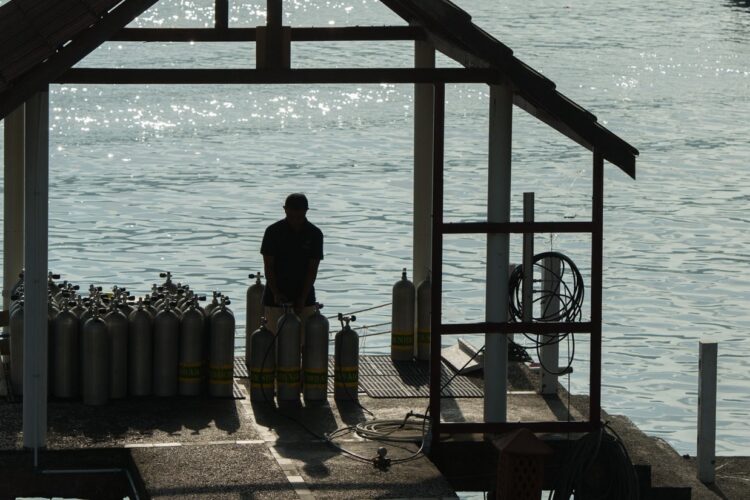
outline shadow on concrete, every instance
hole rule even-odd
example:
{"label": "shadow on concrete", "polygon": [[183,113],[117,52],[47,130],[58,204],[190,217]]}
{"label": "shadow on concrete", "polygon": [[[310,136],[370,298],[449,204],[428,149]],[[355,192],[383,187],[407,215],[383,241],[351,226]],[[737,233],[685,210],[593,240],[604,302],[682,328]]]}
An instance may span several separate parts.
{"label": "shadow on concrete", "polygon": [[87,440],[94,444],[124,441],[138,441],[138,437],[149,437],[160,436],[164,438],[177,437],[203,436],[214,439],[220,439],[236,433],[240,430],[241,424],[235,401],[228,399],[191,398],[180,397],[167,398],[146,397],[110,401],[107,405],[98,407],[87,406],[77,401],[63,402],[58,401],[49,403],[49,431],[52,443],[60,439],[67,448],[77,445],[85,446],[87,442],[76,443],[75,440]]}
{"label": "shadow on concrete", "polygon": [[40,450],[37,469],[33,464],[33,452],[21,450],[5,451],[0,452],[0,490],[2,498],[31,497],[68,497],[83,498],[120,499],[137,495],[143,497],[145,490],[144,484],[133,461],[130,450],[101,448],[81,450]]}

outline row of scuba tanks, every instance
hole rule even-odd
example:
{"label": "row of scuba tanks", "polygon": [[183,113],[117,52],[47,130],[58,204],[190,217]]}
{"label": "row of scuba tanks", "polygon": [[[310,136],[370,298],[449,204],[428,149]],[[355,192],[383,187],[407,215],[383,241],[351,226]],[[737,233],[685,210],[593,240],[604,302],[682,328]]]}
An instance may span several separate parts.
{"label": "row of scuba tanks", "polygon": [[[277,401],[281,404],[299,404],[301,394],[306,403],[327,401],[330,323],[321,313],[322,304],[316,304],[313,313],[303,321],[289,304],[284,305],[284,312],[274,325],[269,325],[264,317],[262,298],[264,289],[260,273],[248,276],[257,281],[247,289],[246,360],[250,381],[250,396],[252,401],[267,402]],[[357,317],[338,314],[342,327],[334,338],[334,398],[338,400],[356,400],[358,396],[359,337],[350,325]]]}
{"label": "row of scuba tanks", "polygon": [[[120,399],[128,396],[194,396],[206,393],[215,397],[231,397],[233,393],[233,376],[235,321],[229,298],[214,291],[212,302],[203,307],[199,304],[206,297],[195,294],[188,285],[172,282],[171,273],[160,273],[165,280],[161,286],[154,284],[151,293],[135,300],[125,288],[114,287],[111,292],[103,292],[101,287],[90,286],[87,295],[79,293],[79,286],[66,282],[58,282],[60,276],[50,273],[48,280],[48,348],[49,376],[48,391],[53,397],[68,399],[81,397],[85,405],[104,405],[111,399]],[[24,284],[22,275],[11,291],[10,320],[11,380],[13,391],[22,395],[23,386]]]}
{"label": "row of scuba tanks", "polygon": [[404,267],[401,279],[394,284],[392,292],[391,347],[391,360],[396,361],[408,361],[415,358],[421,361],[430,360],[431,311],[431,281],[430,274],[416,287],[407,277],[406,269]]}

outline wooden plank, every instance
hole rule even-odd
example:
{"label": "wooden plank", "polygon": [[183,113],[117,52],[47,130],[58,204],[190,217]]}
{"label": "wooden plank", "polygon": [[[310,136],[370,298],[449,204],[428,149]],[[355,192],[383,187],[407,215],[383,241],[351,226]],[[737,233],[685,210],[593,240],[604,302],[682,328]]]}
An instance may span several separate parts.
{"label": "wooden plank", "polygon": [[9,311],[5,310],[1,311],[0,312],[0,326],[8,326],[9,324]]}
{"label": "wooden plank", "polygon": [[492,82],[496,75],[492,70],[443,68],[437,69],[387,68],[377,69],[347,68],[271,70],[237,69],[142,69],[74,68],[52,80],[57,83],[120,84],[325,84],[348,83],[427,83],[441,82],[460,83]]}
{"label": "wooden plank", "polygon": [[464,223],[446,223],[443,227],[444,234],[501,233],[511,233],[515,234],[530,233],[590,233],[593,229],[592,222],[517,222],[499,223],[479,222],[474,223],[470,222]]}
{"label": "wooden plank", "polygon": [[[230,28],[226,29],[204,28],[124,28],[115,34],[109,41],[156,42],[238,42],[255,41],[257,34],[256,28]],[[296,42],[323,41],[374,41],[397,40],[412,40],[425,39],[424,29],[417,27],[403,26],[360,27],[319,27],[291,28],[291,41]]]}
{"label": "wooden plank", "polygon": [[508,334],[519,333],[542,334],[549,335],[567,333],[591,333],[594,325],[590,322],[550,323],[529,323],[525,322],[511,323],[479,322],[475,323],[462,323],[444,324],[440,325],[442,335],[471,334],[487,333],[494,334]]}

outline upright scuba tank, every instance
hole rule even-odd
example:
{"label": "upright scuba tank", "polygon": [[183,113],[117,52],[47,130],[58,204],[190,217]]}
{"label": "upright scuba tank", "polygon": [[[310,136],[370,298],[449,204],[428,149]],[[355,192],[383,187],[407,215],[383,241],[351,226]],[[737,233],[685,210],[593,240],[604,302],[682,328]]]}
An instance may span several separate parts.
{"label": "upright scuba tank", "polygon": [[232,302],[226,297],[222,297],[219,307],[212,312],[210,319],[209,378],[208,376],[209,395],[213,397],[232,397],[233,390],[234,347],[235,325],[235,319],[233,314],[227,306]]}
{"label": "upright scuba tank", "polygon": [[159,276],[166,279],[162,286],[167,291],[170,293],[174,293],[176,291],[177,287],[171,279],[172,275],[169,271],[166,272],[160,272]]}
{"label": "upright scuba tank", "polygon": [[415,291],[413,283],[407,279],[406,270],[404,267],[401,279],[393,286],[392,299],[391,356],[392,361],[398,361],[411,360],[414,355]]}
{"label": "upright scuba tank", "polygon": [[203,352],[204,346],[204,315],[197,307],[198,296],[195,297],[182,315],[180,322],[180,336],[179,345],[180,352],[178,386],[180,395],[194,396],[200,395],[202,387],[202,368],[204,356]]}
{"label": "upright scuba tank", "polygon": [[260,320],[263,315],[263,308],[262,299],[264,291],[264,286],[261,282],[262,275],[259,271],[258,273],[247,276],[251,279],[255,278],[255,283],[248,287],[246,294],[246,326],[245,330],[246,336],[246,363],[249,365],[250,354],[249,349],[250,344],[249,339],[251,334],[257,330],[260,325]]}
{"label": "upright scuba tank", "polygon": [[80,359],[80,349],[79,320],[77,316],[68,306],[75,305],[75,301],[69,303],[63,303],[63,308],[55,318],[52,339],[49,347],[52,354],[51,383],[53,395],[58,398],[73,398],[78,396],[80,387],[79,377],[81,368]]}
{"label": "upright scuba tank", "polygon": [[157,396],[168,397],[177,395],[178,385],[179,342],[180,324],[179,318],[173,309],[171,302],[166,302],[163,309],[154,317],[153,336],[153,393]]}
{"label": "upright scuba tank", "polygon": [[275,341],[275,337],[273,333],[266,325],[266,318],[262,317],[260,326],[256,331],[252,333],[248,341],[250,346],[248,371],[250,376],[250,393],[251,401],[262,401],[273,402],[275,394],[274,378],[275,364],[275,352],[274,347]]}
{"label": "upright scuba tank", "polygon": [[150,312],[146,309],[143,301],[139,301],[128,319],[128,363],[128,383],[130,396],[146,396],[152,394],[153,349],[152,328],[153,318]]}
{"label": "upright scuba tank", "polygon": [[427,277],[417,286],[417,360],[430,360],[430,355],[431,316],[431,279],[429,271]]}
{"label": "upright scuba tank", "polygon": [[357,333],[348,325],[356,320],[355,316],[347,317],[339,313],[338,318],[342,325],[342,330],[337,333],[335,337],[334,370],[334,398],[337,400],[358,400],[358,388],[359,338]]}
{"label": "upright scuba tank", "polygon": [[329,322],[320,312],[323,304],[316,304],[315,313],[305,321],[304,336],[305,340],[302,358],[303,380],[303,396],[305,401],[327,401],[327,396],[329,336]]}
{"label": "upright scuba tank", "polygon": [[109,341],[106,322],[100,317],[99,311],[95,306],[90,317],[83,327],[81,342],[82,348],[81,368],[82,382],[83,403],[87,405],[103,405],[107,403],[109,395],[109,377],[110,373],[109,358]]}
{"label": "upright scuba tank", "polygon": [[107,326],[107,331],[109,338],[109,350],[110,354],[109,361],[109,368],[110,372],[109,383],[109,395],[111,399],[119,399],[127,397],[128,387],[128,366],[129,320],[120,309],[117,301],[113,301],[110,310],[104,319]]}
{"label": "upright scuba tank", "polygon": [[24,304],[22,300],[17,300],[14,304],[9,323],[10,327],[10,365],[12,390],[15,395],[23,395],[23,348],[24,326]]}
{"label": "upright scuba tank", "polygon": [[301,385],[300,376],[300,350],[301,320],[288,305],[285,305],[285,312],[278,320],[276,345],[277,363],[276,374],[278,394],[278,401],[292,402],[299,403]]}

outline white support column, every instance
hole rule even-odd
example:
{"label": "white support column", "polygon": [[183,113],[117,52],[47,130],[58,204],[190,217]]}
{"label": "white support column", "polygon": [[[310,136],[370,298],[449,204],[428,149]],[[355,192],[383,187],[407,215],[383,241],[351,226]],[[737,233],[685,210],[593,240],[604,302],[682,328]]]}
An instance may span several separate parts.
{"label": "white support column", "polygon": [[[556,257],[548,257],[544,259],[542,276],[543,282],[543,294],[541,302],[541,318],[555,318],[559,315],[560,307],[560,272],[561,268],[560,259]],[[559,343],[555,341],[559,335],[542,335],[541,339],[547,344],[540,347],[540,363],[542,364],[540,394],[556,394],[559,368]]]}
{"label": "white support column", "polygon": [[[488,172],[488,222],[510,222],[512,111],[513,100],[512,92],[507,86],[490,85],[489,149]],[[484,418],[486,422],[504,422],[507,418],[507,373],[508,343],[506,337],[500,334],[486,334],[484,365],[485,387]],[[508,318],[508,279],[509,257],[509,234],[489,234],[487,238],[486,297],[486,308],[485,317],[487,322],[506,322]]]}
{"label": "white support column", "polygon": [[698,423],[697,446],[698,478],[702,483],[713,483],[715,479],[715,456],[716,422],[717,374],[717,363],[718,343],[699,342],[699,376],[698,399]]}
{"label": "white support column", "polygon": [[24,106],[23,104],[4,118],[5,125],[4,130],[4,228],[3,250],[4,254],[3,267],[3,310],[8,311],[10,304],[10,290],[17,280],[20,272],[23,267],[23,244],[24,182]]}
{"label": "white support column", "polygon": [[[432,84],[415,84],[414,95],[414,172],[413,205],[413,282],[417,285],[427,277],[427,271],[431,265],[432,253],[432,197],[434,101]],[[430,44],[423,41],[415,41],[415,68],[435,68],[435,48]]]}
{"label": "white support column", "polygon": [[24,291],[25,301],[24,318],[23,431],[24,447],[35,449],[46,446],[47,422],[47,375],[48,368],[47,347],[47,315],[48,221],[49,116],[49,98],[48,89],[36,93],[26,102],[25,167],[25,240],[24,246],[25,264]]}

